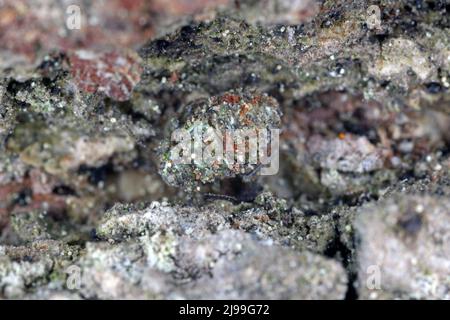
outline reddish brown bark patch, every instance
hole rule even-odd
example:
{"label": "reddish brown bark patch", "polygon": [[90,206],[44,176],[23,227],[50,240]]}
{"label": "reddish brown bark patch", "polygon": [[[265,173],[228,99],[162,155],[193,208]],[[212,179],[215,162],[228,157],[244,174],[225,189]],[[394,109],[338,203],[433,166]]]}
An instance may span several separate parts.
{"label": "reddish brown bark patch", "polygon": [[100,92],[117,101],[124,101],[129,99],[134,87],[140,80],[142,69],[139,56],[133,52],[123,52],[114,51],[103,53],[97,53],[83,50],[74,53],[69,56],[72,74],[76,83],[81,90],[89,93]]}

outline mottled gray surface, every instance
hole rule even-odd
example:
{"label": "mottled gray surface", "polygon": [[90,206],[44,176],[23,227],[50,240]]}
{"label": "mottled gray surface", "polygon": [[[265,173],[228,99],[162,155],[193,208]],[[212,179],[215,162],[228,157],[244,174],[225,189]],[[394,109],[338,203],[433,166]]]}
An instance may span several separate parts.
{"label": "mottled gray surface", "polygon": [[[109,1],[106,10],[102,1],[89,4],[77,0],[88,20],[83,30],[68,32],[64,29],[65,1],[7,0],[0,7],[0,44],[0,174],[0,298],[53,299],[212,299],[449,299],[450,93],[450,21],[448,1],[322,0],[161,1]],[[168,159],[173,129],[191,128],[195,122],[222,129],[281,128],[279,173],[260,177],[258,164],[233,167],[200,164],[174,165]]]}

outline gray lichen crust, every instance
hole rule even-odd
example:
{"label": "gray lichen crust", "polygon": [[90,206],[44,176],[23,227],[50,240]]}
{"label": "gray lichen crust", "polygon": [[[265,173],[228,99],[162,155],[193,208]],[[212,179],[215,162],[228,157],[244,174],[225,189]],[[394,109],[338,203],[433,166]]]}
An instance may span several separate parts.
{"label": "gray lichen crust", "polygon": [[[357,252],[359,264],[358,269],[361,298],[434,299],[449,299],[450,285],[449,245],[450,225],[450,204],[448,199],[441,199],[434,197],[423,197],[403,196],[397,195],[376,205],[370,205],[362,207],[356,222],[356,226],[361,242]],[[379,278],[379,284],[375,283]]]}
{"label": "gray lichen crust", "polygon": [[[3,294],[9,298],[20,298],[25,296],[25,285],[32,283],[37,287],[30,292],[55,295],[70,294],[68,287],[74,276],[69,273],[71,266],[79,271],[74,293],[86,298],[112,299],[117,298],[140,298],[235,299],[239,298],[254,299],[344,299],[347,288],[347,276],[343,267],[338,262],[306,250],[299,251],[281,246],[283,237],[287,240],[291,236],[279,236],[278,244],[273,243],[267,235],[249,234],[241,230],[233,230],[227,218],[230,209],[216,209],[212,206],[202,209],[185,207],[179,208],[156,202],[140,209],[128,206],[116,206],[107,213],[97,230],[97,237],[105,242],[87,242],[83,251],[76,247],[60,248],[60,243],[49,240],[35,240],[32,245],[34,249],[15,247],[0,247],[6,255],[1,264]],[[38,260],[31,262],[12,262],[32,253]],[[266,220],[250,220],[246,223],[253,223],[261,229]],[[37,252],[38,248],[45,248],[46,257],[44,261]]]}

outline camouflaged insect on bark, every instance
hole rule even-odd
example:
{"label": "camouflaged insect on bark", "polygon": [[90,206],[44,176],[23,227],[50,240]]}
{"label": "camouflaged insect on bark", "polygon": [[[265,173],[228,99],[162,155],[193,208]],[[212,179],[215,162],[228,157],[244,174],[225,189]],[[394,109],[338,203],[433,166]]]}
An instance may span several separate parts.
{"label": "camouflaged insect on bark", "polygon": [[[200,139],[194,139],[192,146],[194,152],[188,162],[179,164],[174,161],[173,157],[178,145],[186,141],[176,142],[170,140],[162,143],[168,147],[161,149],[161,165],[160,172],[165,181],[171,185],[183,187],[188,190],[192,191],[203,184],[212,183],[217,180],[242,176],[243,177],[258,173],[260,166],[266,164],[261,163],[261,158],[254,159],[254,164],[250,158],[250,148],[260,148],[261,143],[272,144],[271,138],[267,133],[268,141],[258,141],[255,146],[245,145],[245,149],[235,146],[239,143],[236,139],[244,139],[240,143],[246,143],[247,136],[239,137],[249,130],[255,134],[272,129],[279,130],[281,123],[279,106],[276,100],[266,95],[243,93],[238,91],[226,93],[224,95],[212,97],[206,101],[197,101],[185,107],[180,113],[180,118],[175,121],[178,125],[174,129],[181,129],[191,134],[199,134]],[[209,163],[206,159],[197,159],[206,156],[206,150],[207,146],[212,146],[211,155],[214,159],[213,163]],[[191,149],[191,141],[188,141],[188,148]],[[257,139],[256,134],[253,138]],[[217,137],[219,141],[214,140]]]}

